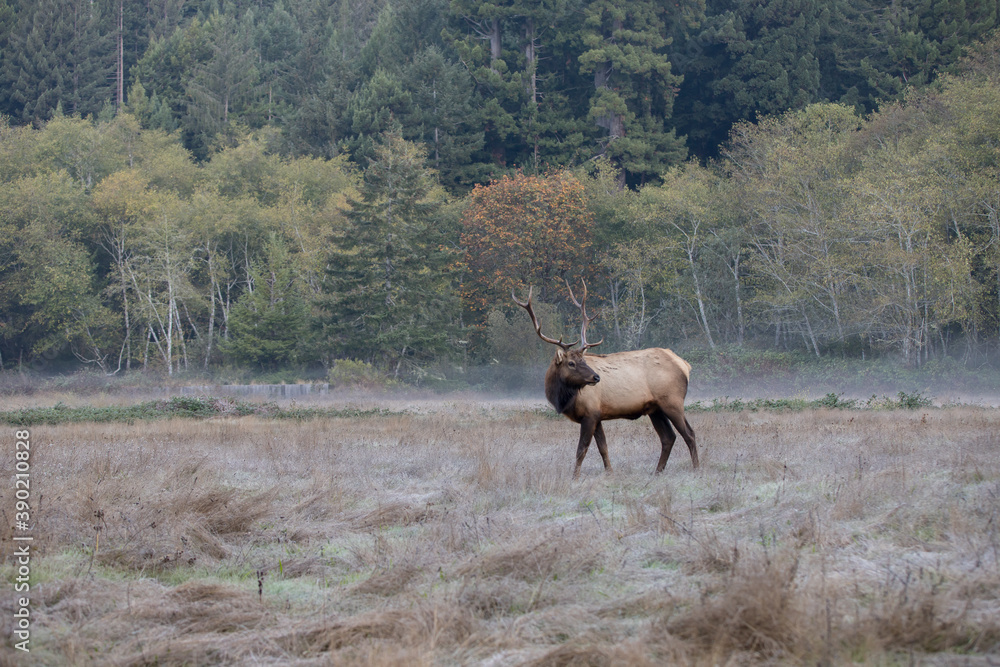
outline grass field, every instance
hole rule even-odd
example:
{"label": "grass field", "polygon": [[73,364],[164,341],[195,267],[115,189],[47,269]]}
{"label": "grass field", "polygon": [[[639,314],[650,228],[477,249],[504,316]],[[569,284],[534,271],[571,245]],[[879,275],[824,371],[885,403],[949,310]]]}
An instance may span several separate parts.
{"label": "grass field", "polygon": [[[32,665],[337,664],[393,665],[896,664],[999,664],[1000,653],[1000,411],[963,407],[904,410],[704,411],[688,417],[698,436],[702,468],[694,472],[684,443],[679,442],[662,476],[652,476],[659,448],[648,420],[606,423],[614,475],[605,475],[594,446],[577,481],[571,478],[578,429],[535,403],[440,400],[390,404],[380,413],[359,404],[358,416],[297,419],[228,416],[32,426],[31,470],[35,545],[31,585]],[[2,427],[3,586],[13,589],[12,500],[15,426]],[[1,662],[13,664],[13,594],[0,595]]]}

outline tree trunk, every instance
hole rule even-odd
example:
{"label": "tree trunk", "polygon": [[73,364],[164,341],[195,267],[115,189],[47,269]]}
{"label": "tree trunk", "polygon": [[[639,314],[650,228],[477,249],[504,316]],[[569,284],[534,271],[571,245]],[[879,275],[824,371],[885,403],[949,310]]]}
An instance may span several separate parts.
{"label": "tree trunk", "polygon": [[536,44],[535,25],[533,19],[527,18],[525,21],[525,48],[526,70],[529,76],[526,86],[526,90],[529,96],[529,102],[533,108],[537,101],[536,51]]}
{"label": "tree trunk", "polygon": [[674,227],[684,235],[685,239],[685,252],[687,256],[694,286],[700,321],[711,349],[715,349],[716,345],[712,336],[705,307],[705,300],[702,293],[694,256],[696,248],[696,241],[700,220],[693,223],[693,231],[689,234],[674,222]]}
{"label": "tree trunk", "polygon": [[735,296],[737,311],[738,335],[737,343],[741,346],[744,342],[745,336],[745,326],[742,305],[742,301],[739,277],[739,258],[737,255],[733,272],[734,274],[734,282]]}
{"label": "tree trunk", "polygon": [[693,264],[692,262],[693,277],[695,286],[696,298],[698,305],[701,320],[710,348],[715,349],[716,345],[712,336],[706,313],[704,301],[700,288],[700,285],[696,273],[693,268]]}
{"label": "tree trunk", "polygon": [[620,324],[620,316],[618,302],[618,285],[617,281],[610,281],[609,283],[615,335],[620,347],[622,340],[622,334]]}
{"label": "tree trunk", "polygon": [[[617,139],[625,136],[624,116],[620,114],[611,114],[596,119],[597,125],[608,130],[608,140],[609,144]],[[606,62],[603,67],[598,66],[595,70],[594,77],[595,90],[607,89],[611,87],[610,79],[614,69],[612,62]],[[615,19],[612,30],[612,35],[605,38],[610,42],[614,42],[614,34],[622,29],[623,25],[620,19]],[[624,189],[625,181],[624,169],[620,177],[619,187]]]}
{"label": "tree trunk", "polygon": [[491,55],[491,64],[500,59],[502,53],[501,49],[502,45],[501,40],[501,24],[499,18],[491,19],[489,36]]}
{"label": "tree trunk", "polygon": [[210,282],[210,299],[209,320],[207,330],[207,335],[206,350],[203,367],[207,370],[209,365],[212,350],[216,312],[216,299],[217,281],[213,270],[212,255],[209,254],[207,260]]}
{"label": "tree trunk", "polygon": [[123,10],[124,0],[119,0],[118,42],[116,87],[117,91],[116,110],[120,112],[124,103],[124,66],[123,27]]}
{"label": "tree trunk", "polygon": [[166,330],[166,361],[168,368],[168,376],[173,376],[173,370],[173,298],[171,292],[168,301],[167,325]]}
{"label": "tree trunk", "polygon": [[811,344],[815,354],[819,358],[821,355],[818,346],[817,340],[812,328],[810,320],[804,309],[803,308],[802,312],[808,335],[808,340]]}
{"label": "tree trunk", "polygon": [[119,266],[123,304],[125,331],[125,338],[124,345],[126,358],[125,361],[126,371],[130,371],[131,353],[131,333],[130,314],[128,305],[127,288],[125,277],[124,266]]}

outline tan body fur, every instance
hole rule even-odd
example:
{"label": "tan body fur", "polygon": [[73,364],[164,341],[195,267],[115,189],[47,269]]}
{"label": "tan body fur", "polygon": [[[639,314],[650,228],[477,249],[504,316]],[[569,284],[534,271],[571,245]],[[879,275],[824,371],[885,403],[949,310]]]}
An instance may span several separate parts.
{"label": "tan body fur", "polygon": [[576,401],[578,414],[600,414],[600,419],[635,418],[647,415],[664,405],[679,405],[682,411],[690,373],[690,365],[670,350],[661,347],[606,355],[585,354],[586,363],[601,377],[600,383],[582,387]]}

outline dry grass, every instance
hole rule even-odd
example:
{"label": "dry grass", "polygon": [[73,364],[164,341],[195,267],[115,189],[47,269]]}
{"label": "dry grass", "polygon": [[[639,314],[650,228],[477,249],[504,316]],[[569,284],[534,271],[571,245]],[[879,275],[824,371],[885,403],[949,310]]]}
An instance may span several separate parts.
{"label": "dry grass", "polygon": [[[702,470],[694,472],[684,449],[676,450],[663,476],[651,476],[659,450],[647,420],[607,424],[614,475],[605,476],[597,452],[590,452],[580,481],[571,480],[576,427],[520,406],[467,402],[417,402],[406,415],[290,422],[229,418],[33,428],[32,481],[38,504],[32,591],[33,665],[297,664],[430,665],[874,664],[905,662],[992,664],[1000,650],[1000,414],[991,409],[961,408],[894,413],[842,412],[699,414],[692,421],[702,446]],[[0,529],[4,579],[13,581],[9,518]],[[1,596],[0,632],[11,637],[12,596]],[[12,478],[12,448],[0,456],[0,474]],[[0,664],[10,661],[10,645],[0,648]]]}

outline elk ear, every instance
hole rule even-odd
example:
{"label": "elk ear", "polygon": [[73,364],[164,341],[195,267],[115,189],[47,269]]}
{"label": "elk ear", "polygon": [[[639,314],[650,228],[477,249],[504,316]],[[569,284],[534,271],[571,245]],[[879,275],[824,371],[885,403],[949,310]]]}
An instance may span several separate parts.
{"label": "elk ear", "polygon": [[560,348],[555,351],[554,363],[561,364],[564,360],[566,355],[565,350]]}

